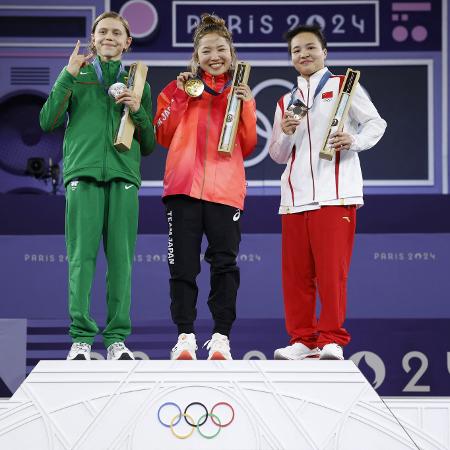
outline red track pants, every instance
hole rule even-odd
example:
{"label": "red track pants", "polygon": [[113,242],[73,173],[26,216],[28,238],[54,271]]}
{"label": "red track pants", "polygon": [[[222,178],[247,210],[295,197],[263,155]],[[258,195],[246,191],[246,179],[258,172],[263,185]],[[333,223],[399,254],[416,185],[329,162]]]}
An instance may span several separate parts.
{"label": "red track pants", "polygon": [[[350,335],[343,326],[346,313],[346,288],[354,238],[356,221],[356,206],[326,206],[317,210],[282,215],[282,278],[287,332],[291,338],[290,343],[300,342],[311,348],[322,347],[326,344],[334,342],[344,347],[350,340]],[[316,286],[321,300],[320,318],[316,318]]]}

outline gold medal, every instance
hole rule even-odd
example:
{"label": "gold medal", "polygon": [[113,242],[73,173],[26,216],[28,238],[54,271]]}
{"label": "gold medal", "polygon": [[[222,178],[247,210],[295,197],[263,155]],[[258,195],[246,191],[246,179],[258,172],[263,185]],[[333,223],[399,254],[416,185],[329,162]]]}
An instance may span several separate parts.
{"label": "gold medal", "polygon": [[204,84],[200,79],[196,78],[191,78],[185,82],[184,87],[185,92],[191,97],[199,97],[202,93],[204,89]]}

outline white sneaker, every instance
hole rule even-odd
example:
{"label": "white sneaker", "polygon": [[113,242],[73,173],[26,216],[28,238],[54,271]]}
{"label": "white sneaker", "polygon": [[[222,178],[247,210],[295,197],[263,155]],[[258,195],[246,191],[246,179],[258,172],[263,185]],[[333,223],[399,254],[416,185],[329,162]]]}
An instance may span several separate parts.
{"label": "white sneaker", "polygon": [[207,346],[206,347],[209,352],[208,360],[232,360],[230,349],[230,344],[229,340],[227,336],[219,333],[213,333],[212,338],[204,343],[203,347]]}
{"label": "white sneaker", "polygon": [[320,351],[317,347],[313,349],[311,349],[305,345],[299,342],[294,343],[294,344],[275,350],[274,355],[274,360],[302,360],[308,358],[316,358],[320,356]]}
{"label": "white sneaker", "polygon": [[91,360],[90,351],[91,353],[91,345],[90,345],[86,343],[80,343],[77,342],[73,343],[69,352],[66,359],[69,360]]}
{"label": "white sneaker", "polygon": [[326,344],[323,348],[320,353],[320,359],[323,360],[344,360],[343,352],[343,348],[339,345],[335,343],[329,343],[331,344]]}
{"label": "white sneaker", "polygon": [[197,348],[195,334],[193,333],[185,334],[187,333],[181,333],[178,337],[177,343],[172,349],[170,355],[170,360],[196,360],[196,353]]}
{"label": "white sneaker", "polygon": [[116,342],[112,344],[107,348],[107,360],[133,360],[135,359],[133,353],[127,348],[123,342]]}

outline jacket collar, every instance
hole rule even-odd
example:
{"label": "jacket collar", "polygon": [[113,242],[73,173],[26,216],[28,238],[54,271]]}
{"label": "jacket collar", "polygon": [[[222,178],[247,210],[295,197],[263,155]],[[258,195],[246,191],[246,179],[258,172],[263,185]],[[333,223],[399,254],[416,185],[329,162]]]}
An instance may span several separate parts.
{"label": "jacket collar", "polygon": [[[322,77],[329,69],[326,66],[310,76],[309,81],[310,103],[314,99],[312,98],[315,91]],[[298,87],[303,94],[305,103],[307,99],[308,85],[308,80],[304,78],[300,75],[297,79],[297,83]]]}
{"label": "jacket collar", "polygon": [[222,88],[224,84],[228,81],[229,77],[228,73],[225,73],[220,75],[214,76],[207,72],[203,71],[202,70],[201,77],[206,84],[210,87],[215,90]]}
{"label": "jacket collar", "polygon": [[102,74],[103,82],[106,86],[108,86],[118,81],[119,75],[119,71],[122,64],[121,60],[102,61],[99,57],[98,59],[100,64]]}
{"label": "jacket collar", "polygon": [[[326,66],[325,67],[316,72],[309,77],[309,81],[310,85],[310,87],[313,83],[317,85],[324,74],[325,72],[329,70]],[[303,77],[300,74],[297,78],[298,85],[301,89],[302,88],[308,84],[308,80]]]}

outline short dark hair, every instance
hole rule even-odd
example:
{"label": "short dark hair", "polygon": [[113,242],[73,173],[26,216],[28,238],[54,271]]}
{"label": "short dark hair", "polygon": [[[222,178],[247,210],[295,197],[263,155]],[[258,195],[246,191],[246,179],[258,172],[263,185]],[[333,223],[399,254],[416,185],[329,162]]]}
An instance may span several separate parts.
{"label": "short dark hair", "polygon": [[301,33],[307,32],[312,33],[317,37],[320,42],[323,49],[327,49],[327,42],[325,37],[320,27],[316,25],[301,25],[297,27],[284,33],[283,37],[287,41],[289,54],[291,54],[291,43],[293,38],[297,35]]}

